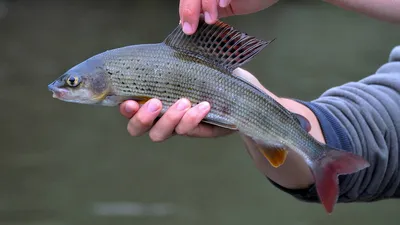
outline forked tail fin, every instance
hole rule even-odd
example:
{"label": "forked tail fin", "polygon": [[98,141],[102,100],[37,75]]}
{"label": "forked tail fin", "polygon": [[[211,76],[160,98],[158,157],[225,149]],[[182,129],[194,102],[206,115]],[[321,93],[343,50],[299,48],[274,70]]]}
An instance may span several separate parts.
{"label": "forked tail fin", "polygon": [[351,174],[357,172],[370,166],[370,164],[365,159],[360,156],[351,153],[336,149],[326,146],[325,156],[315,162],[314,163],[312,170],[319,198],[325,209],[329,214],[332,213],[334,207],[337,201],[339,193],[338,175]]}

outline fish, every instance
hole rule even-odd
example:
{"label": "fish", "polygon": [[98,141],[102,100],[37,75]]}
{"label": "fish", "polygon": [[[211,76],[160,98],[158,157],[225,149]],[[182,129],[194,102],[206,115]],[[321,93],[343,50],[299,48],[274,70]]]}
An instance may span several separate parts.
{"label": "fish", "polygon": [[288,153],[293,152],[298,154],[305,160],[313,175],[319,199],[328,214],[332,213],[337,202],[339,193],[338,176],[355,173],[370,166],[369,162],[361,156],[332,147],[318,141],[309,134],[310,124],[308,120],[300,115],[291,112],[258,87],[239,76],[234,75],[234,70],[243,66],[250,61],[275,39],[263,40],[247,34],[220,20],[213,24],[205,23],[204,18],[200,18],[197,31],[191,35],[186,35],[179,24],[162,42],[129,45],[108,50],[92,56],[69,69],[47,86],[52,93],[53,97],[65,102],[105,106],[116,106],[127,100],[135,100],[142,104],[153,98],[159,99],[163,104],[160,116],[179,99],[186,98],[196,105],[203,101],[209,102],[212,108],[201,122],[233,130],[253,140],[257,145],[259,150],[272,166],[277,168],[285,162]]}

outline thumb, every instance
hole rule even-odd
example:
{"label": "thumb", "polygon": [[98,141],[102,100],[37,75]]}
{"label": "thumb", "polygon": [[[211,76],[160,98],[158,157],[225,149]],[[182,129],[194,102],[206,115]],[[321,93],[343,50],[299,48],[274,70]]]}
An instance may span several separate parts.
{"label": "thumb", "polygon": [[280,99],[274,94],[265,88],[255,76],[249,72],[241,68],[238,68],[233,71],[233,75],[236,76],[240,77],[245,80],[254,85],[263,91],[276,100]]}

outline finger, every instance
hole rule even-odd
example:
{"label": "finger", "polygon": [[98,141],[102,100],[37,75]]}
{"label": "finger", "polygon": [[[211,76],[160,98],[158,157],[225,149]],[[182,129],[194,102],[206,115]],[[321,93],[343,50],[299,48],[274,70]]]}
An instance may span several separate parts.
{"label": "finger", "polygon": [[183,117],[178,125],[175,129],[176,133],[181,135],[185,135],[196,127],[198,126],[202,119],[206,116],[210,109],[210,104],[207,102],[203,102],[199,104],[188,110]]}
{"label": "finger", "polygon": [[218,1],[216,0],[202,0],[202,10],[204,13],[204,18],[206,23],[211,24],[215,23],[218,17]]}
{"label": "finger", "polygon": [[149,133],[150,138],[154,141],[157,142],[163,141],[172,136],[176,126],[177,126],[187,110],[189,109],[191,104],[189,100],[185,99],[180,99],[180,100],[170,107],[166,112],[159,120],[151,129]]}
{"label": "finger", "polygon": [[233,12],[231,7],[221,8],[220,6],[218,9],[218,18],[222,18],[231,16],[235,15],[234,12]]}
{"label": "finger", "polygon": [[139,109],[139,104],[136,102],[132,100],[128,100],[119,105],[121,106],[118,108],[120,109],[120,113],[125,117],[129,119],[133,117],[133,116]]}
{"label": "finger", "polygon": [[231,2],[231,0],[219,0],[219,6],[222,8],[224,8],[228,6]]}
{"label": "finger", "polygon": [[181,0],[179,8],[180,18],[181,19],[183,32],[189,35],[193,34],[196,30],[197,28],[201,10],[201,0]]}
{"label": "finger", "polygon": [[161,110],[162,105],[160,101],[157,99],[151,99],[142,106],[138,111],[130,120],[128,123],[128,125],[127,129],[131,136],[139,136],[148,131],[154,122],[154,121],[159,114]]}

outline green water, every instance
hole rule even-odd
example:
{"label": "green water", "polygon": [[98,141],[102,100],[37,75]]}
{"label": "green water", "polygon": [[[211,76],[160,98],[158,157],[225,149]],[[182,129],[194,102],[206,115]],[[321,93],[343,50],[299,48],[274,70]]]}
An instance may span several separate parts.
{"label": "green water", "polygon": [[[399,201],[388,200],[369,204],[338,204],[333,215],[327,216],[320,205],[303,203],[273,187],[255,168],[237,135],[216,139],[194,139],[175,137],[163,143],[152,143],[147,135],[139,138],[130,137],[126,131],[127,122],[119,113],[117,108],[106,108],[64,103],[53,99],[46,85],[72,66],[97,53],[109,49],[132,44],[159,42],[178,24],[177,1],[42,1],[0,1],[0,98],[1,102],[0,121],[0,225],[52,225],[161,224],[165,225],[208,224],[230,225],[257,224],[312,225],[398,224]],[[225,20],[239,29],[263,39],[278,38],[256,58],[245,67],[256,75],[266,87],[278,95],[307,100],[315,98],[328,88],[359,79],[372,73],[387,60],[390,49],[400,43],[400,27],[381,22],[316,1],[287,1],[260,13]]]}

